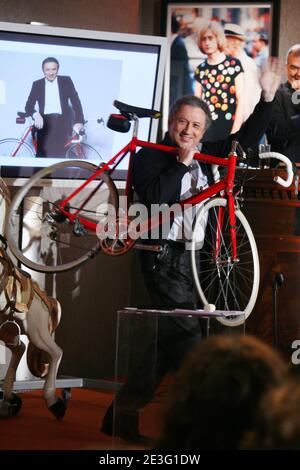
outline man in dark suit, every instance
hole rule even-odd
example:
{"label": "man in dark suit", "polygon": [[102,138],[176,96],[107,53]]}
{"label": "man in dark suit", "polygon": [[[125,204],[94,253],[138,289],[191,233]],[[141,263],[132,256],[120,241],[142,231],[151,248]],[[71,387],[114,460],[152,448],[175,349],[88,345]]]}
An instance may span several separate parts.
{"label": "man in dark suit", "polygon": [[[53,57],[47,57],[42,63],[42,68],[45,78],[33,82],[31,90],[25,106],[25,110],[34,120],[34,125],[37,130],[37,157],[65,157],[65,150],[64,146],[68,137],[72,133],[72,122],[75,122],[73,129],[75,132],[79,132],[83,126],[84,118],[81,103],[71,78],[67,76],[58,76],[59,64],[58,60]],[[38,104],[38,110],[35,108]]]}
{"label": "man in dark suit", "polygon": [[[140,203],[145,205],[150,212],[157,205],[172,205],[197,193],[200,187],[206,186],[207,182],[212,182],[213,176],[209,165],[199,164],[193,158],[196,152],[222,157],[229,154],[233,139],[238,140],[245,149],[251,147],[257,143],[267,127],[272,115],[272,102],[280,80],[277,61],[273,59],[261,77],[262,96],[254,111],[236,134],[229,135],[226,139],[212,142],[200,142],[211,121],[209,106],[202,100],[192,95],[185,96],[176,101],[170,109],[167,134],[161,144],[178,148],[176,156],[157,149],[143,148],[133,157],[132,182]],[[155,327],[157,340],[145,344],[145,351],[138,359],[137,364],[129,370],[128,379],[119,391],[103,418],[101,430],[106,435],[114,435],[128,441],[143,445],[149,445],[149,439],[139,433],[139,410],[151,401],[159,384],[165,375],[178,369],[184,357],[200,339],[201,335],[199,324],[195,317],[187,318],[165,315],[160,317]],[[184,218],[180,215],[174,218],[173,225],[158,238],[145,239],[144,244],[167,246],[162,256],[157,256],[158,251],[141,250],[140,255],[142,271],[151,302],[151,308],[167,310],[175,308],[196,309],[199,302],[195,289],[190,262],[190,252],[188,248],[192,232],[192,218],[185,212]]]}
{"label": "man in dark suit", "polygon": [[272,146],[272,151],[276,151],[284,154],[295,163],[300,163],[300,103],[298,98],[300,95],[300,44],[294,44],[288,51],[286,61],[287,82],[281,84],[276,92],[272,114],[272,118],[267,130],[268,143]]}
{"label": "man in dark suit", "polygon": [[191,77],[191,72],[189,66],[189,62],[188,53],[183,38],[180,33],[180,24],[175,16],[173,14],[171,23],[172,31],[172,43],[170,52],[171,56],[170,67],[170,106],[180,97],[184,95],[194,94],[193,85],[193,80]]}

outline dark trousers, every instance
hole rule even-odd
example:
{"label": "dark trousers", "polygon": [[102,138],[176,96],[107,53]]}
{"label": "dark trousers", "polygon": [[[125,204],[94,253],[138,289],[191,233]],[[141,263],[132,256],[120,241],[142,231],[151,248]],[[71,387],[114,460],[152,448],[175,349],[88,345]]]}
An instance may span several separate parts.
{"label": "dark trousers", "polygon": [[44,123],[43,128],[37,131],[37,157],[46,157],[61,158],[65,157],[66,150],[64,146],[65,146],[69,129],[67,128],[65,119],[62,115],[58,114],[43,115]]}
{"label": "dark trousers", "polygon": [[[200,326],[196,318],[185,318],[165,315],[159,317],[157,325],[157,337],[147,345],[141,358],[130,373],[127,381],[120,390],[115,398],[116,420],[126,418],[130,419],[133,424],[138,422],[138,410],[151,401],[157,387],[163,378],[168,372],[176,370],[185,356],[201,338]],[[180,248],[168,245],[168,250],[161,259],[153,252],[140,252],[142,270],[149,293],[152,307],[158,309],[171,308],[197,308],[197,299],[194,288],[190,264],[190,253]]]}

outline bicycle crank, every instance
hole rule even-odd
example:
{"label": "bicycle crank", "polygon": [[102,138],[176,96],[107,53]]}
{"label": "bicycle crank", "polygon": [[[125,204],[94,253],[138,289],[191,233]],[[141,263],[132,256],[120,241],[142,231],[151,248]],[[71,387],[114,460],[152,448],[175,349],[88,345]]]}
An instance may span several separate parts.
{"label": "bicycle crank", "polygon": [[116,256],[124,254],[131,249],[135,242],[135,239],[130,238],[128,227],[129,229],[130,220],[123,218],[117,218],[114,224],[109,226],[109,232],[106,237],[103,237],[100,241],[100,246],[102,251],[107,254],[111,255]]}

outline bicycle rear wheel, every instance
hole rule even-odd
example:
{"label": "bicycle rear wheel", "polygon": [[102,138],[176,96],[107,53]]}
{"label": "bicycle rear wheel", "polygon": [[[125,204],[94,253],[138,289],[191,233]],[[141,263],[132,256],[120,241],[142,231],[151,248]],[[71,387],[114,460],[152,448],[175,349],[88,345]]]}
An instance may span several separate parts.
{"label": "bicycle rear wheel", "polygon": [[71,159],[92,160],[94,160],[98,162],[103,161],[103,160],[101,156],[98,151],[88,144],[84,143],[74,143],[67,149],[66,154],[66,158]]}
{"label": "bicycle rear wheel", "polygon": [[[41,272],[61,272],[77,266],[94,256],[99,250],[99,240],[95,231],[86,229],[79,221],[80,216],[92,223],[106,223],[108,214],[112,210],[116,211],[118,206],[118,194],[114,184],[107,174],[103,173],[71,199],[66,208],[70,214],[81,208],[77,219],[73,222],[59,211],[58,205],[61,200],[65,199],[84,181],[94,174],[98,167],[88,162],[80,161],[64,161],[43,169],[32,176],[24,186],[17,193],[12,201],[7,220],[7,236],[9,245],[13,253],[23,264],[32,269]],[[19,233],[23,235],[19,244]]]}
{"label": "bicycle rear wheel", "polygon": [[26,158],[30,157],[31,158],[35,157],[35,154],[32,148],[25,142],[20,143],[20,140],[13,138],[8,138],[0,141],[0,156],[5,157],[17,157]]}
{"label": "bicycle rear wheel", "polygon": [[[194,227],[191,256],[192,268],[196,287],[204,306],[210,303],[215,305],[217,310],[228,311],[241,311],[244,315],[227,317],[218,317],[219,322],[227,326],[237,326],[243,324],[253,309],[257,298],[259,286],[259,260],[254,236],[245,217],[239,209],[235,209],[236,221],[237,260],[233,261],[231,239],[229,231],[229,220],[227,202],[224,198],[216,198],[204,205],[197,216]],[[205,240],[204,245],[200,252],[200,267],[197,261],[199,254],[196,249],[197,231],[205,229]],[[219,238],[219,248],[216,246]],[[223,220],[221,227],[220,216]]]}

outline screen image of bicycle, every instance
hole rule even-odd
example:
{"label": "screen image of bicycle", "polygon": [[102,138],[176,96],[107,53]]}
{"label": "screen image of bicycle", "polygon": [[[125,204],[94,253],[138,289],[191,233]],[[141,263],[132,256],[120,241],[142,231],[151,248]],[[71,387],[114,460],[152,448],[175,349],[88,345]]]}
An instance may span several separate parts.
{"label": "screen image of bicycle", "polygon": [[[0,55],[1,63],[0,86],[0,155],[2,176],[29,176],[40,167],[44,167],[68,158],[89,161],[97,165],[109,160],[126,142],[127,136],[113,131],[105,125],[111,113],[119,113],[112,104],[116,99],[130,104],[147,108],[160,108],[160,104],[166,44],[166,39],[143,36],[77,30],[5,23],[0,23]],[[156,140],[157,122],[154,126],[150,120],[143,120],[140,129],[141,139]],[[128,163],[125,159],[119,169],[125,173]]]}

